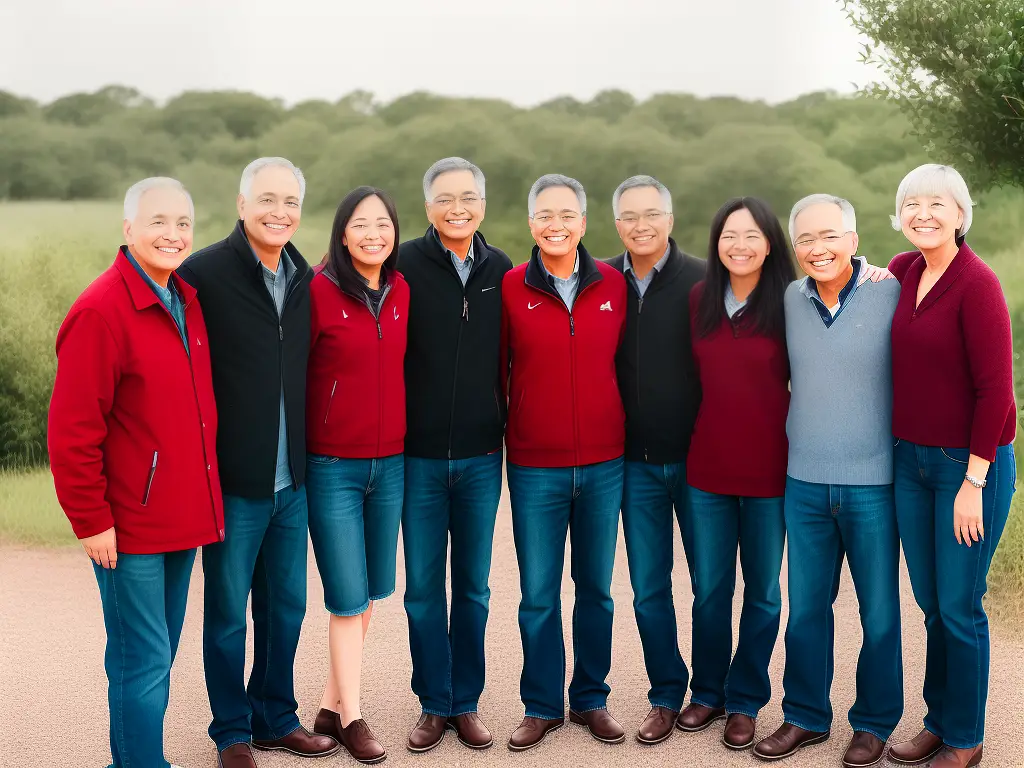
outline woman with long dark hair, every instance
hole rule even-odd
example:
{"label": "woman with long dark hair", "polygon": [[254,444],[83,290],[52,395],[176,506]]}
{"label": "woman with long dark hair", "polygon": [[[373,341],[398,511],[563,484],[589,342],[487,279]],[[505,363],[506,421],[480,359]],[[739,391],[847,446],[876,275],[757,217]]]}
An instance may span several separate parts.
{"label": "woman with long dark hair", "polygon": [[329,673],[314,731],[335,737],[359,762],[374,763],[383,760],[387,753],[360,715],[361,653],[374,602],[392,594],[395,588],[397,544],[403,502],[405,414],[404,362],[409,294],[408,286],[396,269],[399,235],[397,211],[390,197],[381,190],[364,186],[351,191],[340,203],[334,221],[328,253],[311,284],[311,344],[307,382],[307,486],[309,529],[329,614]]}
{"label": "woman with long dark hair", "polygon": [[[692,536],[694,601],[691,700],[676,722],[683,731],[699,731],[728,716],[723,742],[732,749],[745,749],[753,743],[756,717],[771,695],[768,667],[779,629],[781,609],[780,573],[785,539],[784,496],[788,448],[786,425],[789,401],[789,367],[785,340],[783,300],[786,288],[795,278],[795,269],[782,227],[768,205],[757,198],[733,198],[720,208],[712,223],[705,279],[693,287],[690,298],[692,345],[703,394],[687,460],[687,478]],[[737,549],[743,572],[744,596],[737,652],[730,660]]]}

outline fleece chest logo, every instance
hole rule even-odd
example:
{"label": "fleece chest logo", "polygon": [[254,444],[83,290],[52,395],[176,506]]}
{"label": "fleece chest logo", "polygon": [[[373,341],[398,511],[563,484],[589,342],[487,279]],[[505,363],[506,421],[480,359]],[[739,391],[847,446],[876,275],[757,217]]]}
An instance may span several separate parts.
{"label": "fleece chest logo", "polygon": [[534,304],[528,301],[528,310],[532,310],[541,305],[542,303],[543,302],[538,302]]}
{"label": "fleece chest logo", "polygon": [[393,307],[393,312],[394,320],[398,320],[400,316],[397,310],[397,307]]}
{"label": "fleece chest logo", "polygon": [[196,345],[198,346],[202,346],[202,344],[200,338],[197,337],[196,341]]}
{"label": "fleece chest logo", "polygon": [[348,317],[347,313],[343,308],[343,319],[348,319]]}
{"label": "fleece chest logo", "polygon": [[599,309],[603,311],[613,311],[610,300],[601,305]]}

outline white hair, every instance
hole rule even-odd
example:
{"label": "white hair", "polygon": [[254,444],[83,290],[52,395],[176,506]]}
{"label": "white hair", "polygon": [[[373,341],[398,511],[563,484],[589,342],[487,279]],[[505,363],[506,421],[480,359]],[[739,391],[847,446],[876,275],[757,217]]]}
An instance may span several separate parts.
{"label": "white hair", "polygon": [[530,218],[534,216],[536,201],[539,196],[545,189],[563,187],[571,189],[575,194],[581,208],[580,214],[586,216],[586,195],[583,185],[575,179],[561,174],[546,174],[538,179],[532,186],[528,196],[528,211]]}
{"label": "white hair", "polygon": [[123,219],[133,222],[137,215],[141,199],[145,193],[151,190],[161,188],[175,189],[183,194],[188,202],[190,218],[194,219],[194,204],[189,193],[181,182],[169,177],[149,177],[134,184],[127,190],[123,205]]}
{"label": "white hair", "polygon": [[965,235],[971,227],[973,216],[973,203],[966,183],[960,173],[950,166],[930,163],[919,166],[906,175],[899,185],[895,200],[895,215],[890,218],[894,229],[898,231],[902,229],[900,214],[906,198],[917,196],[937,196],[948,195],[953,198],[963,214],[963,224],[958,232],[960,236]]}
{"label": "white hair", "polygon": [[460,157],[448,157],[437,161],[427,170],[423,178],[423,187],[424,199],[430,202],[432,184],[443,174],[455,171],[471,171],[481,199],[485,197],[485,176],[478,166]]}
{"label": "white hair", "polygon": [[239,193],[247,198],[252,194],[252,187],[255,176],[261,171],[270,167],[281,167],[291,171],[299,185],[299,204],[303,202],[306,189],[306,182],[301,170],[285,158],[279,157],[263,157],[249,163],[242,172],[239,188]]}
{"label": "white hair", "polygon": [[619,204],[621,196],[628,190],[638,188],[653,188],[657,190],[661,197],[663,207],[666,213],[672,213],[672,197],[668,188],[652,176],[644,175],[635,175],[622,182],[613,193],[612,202],[614,216],[617,218],[619,214]]}
{"label": "white hair", "polygon": [[856,216],[854,207],[849,201],[843,198],[829,194],[812,194],[801,199],[793,207],[789,219],[788,229],[791,241],[795,240],[795,225],[798,215],[806,209],[814,205],[828,203],[835,205],[839,208],[842,214],[842,221],[844,229],[848,231],[856,232]]}

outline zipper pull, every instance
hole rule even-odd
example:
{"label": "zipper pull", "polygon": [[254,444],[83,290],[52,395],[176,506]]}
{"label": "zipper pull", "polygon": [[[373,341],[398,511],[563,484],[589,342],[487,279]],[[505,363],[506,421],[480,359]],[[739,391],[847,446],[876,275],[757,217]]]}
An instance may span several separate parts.
{"label": "zipper pull", "polygon": [[469,318],[468,305],[468,300],[466,296],[464,296],[463,301],[463,313],[462,317],[467,323]]}
{"label": "zipper pull", "polygon": [[642,308],[644,300],[644,298],[640,297],[638,301],[638,315],[642,312]]}
{"label": "zipper pull", "polygon": [[278,328],[279,332],[279,341],[283,341],[284,336],[283,335],[283,327],[279,324]]}
{"label": "zipper pull", "polygon": [[379,337],[377,338],[382,339],[382,333],[380,324],[378,319],[377,324],[378,336]]}
{"label": "zipper pull", "polygon": [[571,336],[574,336],[574,322],[572,313],[570,313],[570,330]]}

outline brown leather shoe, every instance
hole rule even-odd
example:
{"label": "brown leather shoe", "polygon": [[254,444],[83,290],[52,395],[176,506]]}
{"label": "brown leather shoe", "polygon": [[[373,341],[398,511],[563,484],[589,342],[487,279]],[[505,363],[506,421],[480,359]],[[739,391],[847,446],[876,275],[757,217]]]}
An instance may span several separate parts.
{"label": "brown leather shoe", "polygon": [[[340,732],[342,744],[353,758],[364,764],[373,764],[383,761],[387,756],[384,747],[377,739],[364,720],[360,718],[351,722],[347,727],[341,728]],[[337,724],[340,728],[340,715]]]}
{"label": "brown leather shoe", "polygon": [[785,723],[772,734],[756,744],[753,751],[754,755],[764,760],[778,760],[792,756],[805,747],[821,743],[829,739],[830,732],[814,732],[803,729],[789,723]]}
{"label": "brown leather shoe", "polygon": [[231,746],[220,752],[218,756],[218,768],[257,768],[255,760],[248,743],[240,743]]}
{"label": "brown leather shoe", "polygon": [[756,720],[747,715],[739,713],[732,713],[728,718],[722,740],[724,745],[730,749],[739,751],[747,749],[753,744],[756,730]]}
{"label": "brown leather shoe", "polygon": [[896,763],[906,765],[915,765],[923,763],[935,756],[942,749],[943,743],[940,738],[924,728],[920,733],[911,740],[899,743],[890,747],[888,755],[889,760]]}
{"label": "brown leather shoe", "polygon": [[313,734],[300,726],[284,737],[276,740],[253,740],[252,747],[264,751],[284,751],[300,757],[323,757],[335,754],[340,748],[339,742],[331,736],[320,734]]}
{"label": "brown leather shoe", "polygon": [[470,712],[454,716],[448,719],[448,727],[455,731],[459,741],[464,745],[473,749],[486,749],[492,746],[493,742],[490,732],[484,725],[476,712]]}
{"label": "brown leather shoe", "polygon": [[580,713],[570,709],[570,722],[586,727],[594,738],[604,743],[611,744],[623,743],[625,736],[623,728],[610,714],[606,708],[601,708]]}
{"label": "brown leather shoe", "polygon": [[957,749],[944,746],[933,761],[928,764],[928,768],[972,768],[981,763],[983,756],[983,747],[980,745],[971,749]]}
{"label": "brown leather shoe", "polygon": [[410,733],[407,744],[408,751],[416,753],[422,753],[432,750],[442,742],[446,732],[447,718],[424,712],[420,717],[415,727]]}
{"label": "brown leather shoe", "polygon": [[855,732],[843,759],[843,768],[867,768],[876,764],[882,760],[885,750],[885,743],[872,734],[862,731]]}
{"label": "brown leather shoe", "polygon": [[725,707],[712,708],[699,704],[691,703],[681,712],[676,721],[676,726],[679,730],[687,732],[696,732],[703,731],[716,721],[726,717]]}
{"label": "brown leather shoe", "polygon": [[341,738],[340,727],[340,721],[338,713],[327,709],[321,708],[316,717],[314,723],[313,733],[329,736],[333,738],[340,743]]}
{"label": "brown leather shoe", "polygon": [[665,740],[672,734],[673,728],[678,712],[664,707],[653,707],[649,714],[640,727],[636,737],[637,741],[643,744],[658,744]]}
{"label": "brown leather shoe", "polygon": [[527,716],[510,737],[508,744],[510,750],[520,752],[536,746],[542,742],[547,734],[562,727],[564,723],[564,718],[546,719]]}

